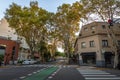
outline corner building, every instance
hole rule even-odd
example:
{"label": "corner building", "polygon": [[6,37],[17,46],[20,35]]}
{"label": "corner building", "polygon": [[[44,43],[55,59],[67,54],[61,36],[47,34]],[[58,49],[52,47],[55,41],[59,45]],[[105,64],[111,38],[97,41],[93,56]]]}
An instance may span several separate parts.
{"label": "corner building", "polygon": [[[106,27],[107,27],[110,25],[106,22],[92,22],[92,23],[82,26],[80,33],[77,39],[76,40],[74,47],[75,49],[75,54],[79,54],[79,64],[82,65],[93,65],[102,67],[107,66],[105,67],[110,66],[112,67],[113,66],[114,56],[114,51],[112,47],[113,47],[111,39],[109,38],[107,32]],[[114,23],[114,25],[112,26],[114,34],[115,34],[116,41],[117,41],[120,47],[120,23]]]}

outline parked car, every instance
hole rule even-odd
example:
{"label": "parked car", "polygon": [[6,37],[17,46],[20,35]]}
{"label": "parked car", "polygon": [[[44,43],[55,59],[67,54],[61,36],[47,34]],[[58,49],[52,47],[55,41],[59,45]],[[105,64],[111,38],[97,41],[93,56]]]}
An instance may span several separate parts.
{"label": "parked car", "polygon": [[32,59],[28,59],[30,60],[23,60],[22,64],[32,64],[36,63],[36,61]]}

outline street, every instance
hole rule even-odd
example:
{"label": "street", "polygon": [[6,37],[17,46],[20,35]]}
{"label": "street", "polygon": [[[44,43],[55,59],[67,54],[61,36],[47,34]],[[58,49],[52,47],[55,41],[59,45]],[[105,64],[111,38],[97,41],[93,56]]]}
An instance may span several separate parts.
{"label": "street", "polygon": [[118,70],[104,68],[100,68],[89,66],[84,66],[72,65],[68,65],[64,63],[64,60],[58,60],[55,62],[43,64],[26,65],[17,66],[11,65],[13,66],[7,66],[3,68],[0,68],[0,80],[120,80],[120,71]]}
{"label": "street", "polygon": [[43,67],[35,66],[33,67],[29,65],[30,66],[15,66],[3,68],[0,68],[0,80],[18,80],[24,77],[24,76],[28,76],[27,75],[32,73],[38,70],[40,70],[45,68],[47,67]]}

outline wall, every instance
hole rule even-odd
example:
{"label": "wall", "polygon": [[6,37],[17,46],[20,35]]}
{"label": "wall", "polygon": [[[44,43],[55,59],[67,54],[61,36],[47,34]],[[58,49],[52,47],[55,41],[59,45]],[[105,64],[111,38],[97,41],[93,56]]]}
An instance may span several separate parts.
{"label": "wall", "polygon": [[6,45],[4,56],[4,63],[10,64],[9,63],[9,62],[12,58],[13,48],[14,46],[15,48],[14,60],[17,60],[18,56],[19,44],[18,42],[12,40],[4,39],[0,38],[0,45]]}

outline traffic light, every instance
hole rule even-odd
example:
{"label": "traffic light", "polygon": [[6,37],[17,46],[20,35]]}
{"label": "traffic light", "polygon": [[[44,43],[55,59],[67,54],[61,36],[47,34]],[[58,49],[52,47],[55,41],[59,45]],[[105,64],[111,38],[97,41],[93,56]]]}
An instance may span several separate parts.
{"label": "traffic light", "polygon": [[113,26],[113,21],[114,20],[110,19],[108,20],[109,26]]}

